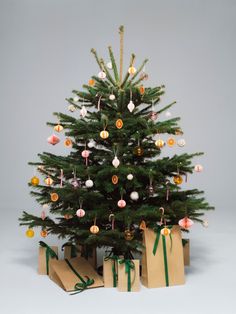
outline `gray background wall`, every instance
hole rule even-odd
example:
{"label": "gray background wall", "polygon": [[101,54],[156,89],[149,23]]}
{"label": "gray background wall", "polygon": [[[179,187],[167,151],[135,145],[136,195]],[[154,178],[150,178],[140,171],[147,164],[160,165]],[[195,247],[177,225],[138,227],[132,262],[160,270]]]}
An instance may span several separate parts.
{"label": "gray background wall", "polygon": [[[0,81],[1,153],[0,157],[1,189],[1,217],[0,222],[3,246],[8,245],[9,250],[2,254],[2,269],[8,265],[10,273],[13,268],[18,270],[14,277],[20,290],[22,279],[19,274],[24,269],[26,278],[31,266],[31,275],[35,277],[24,292],[24,297],[32,292],[31,283],[37,291],[33,299],[38,303],[37,297],[45,290],[46,280],[40,287],[39,278],[33,273],[37,252],[30,258],[39,237],[29,242],[24,236],[25,230],[17,227],[17,219],[22,208],[40,214],[40,209],[29,195],[27,183],[34,171],[26,164],[30,160],[35,160],[37,152],[48,151],[64,153],[63,145],[52,148],[48,146],[46,139],[52,131],[45,125],[45,121],[53,121],[52,111],[66,111],[67,106],[64,99],[70,95],[72,89],[81,87],[92,74],[97,74],[98,69],[89,49],[95,47],[100,55],[108,60],[107,46],[111,44],[118,56],[118,26],[125,24],[125,58],[128,63],[130,52],[136,52],[138,65],[147,56],[150,61],[146,68],[150,78],[148,84],[153,85],[166,84],[166,95],[163,99],[162,106],[174,100],[179,101],[171,113],[181,116],[187,144],[185,150],[189,152],[204,151],[206,156],[198,160],[204,167],[204,172],[189,179],[188,187],[198,187],[206,191],[206,198],[218,209],[212,214],[207,215],[210,225],[209,229],[205,230],[200,226],[194,226],[193,235],[204,243],[212,243],[205,248],[195,244],[196,266],[199,261],[199,253],[203,262],[200,271],[191,275],[187,293],[196,293],[195,288],[208,278],[208,289],[213,283],[204,267],[210,263],[213,278],[218,270],[213,265],[221,260],[224,264],[226,252],[219,251],[219,242],[224,231],[229,239],[235,239],[234,223],[235,215],[234,192],[235,172],[235,144],[234,140],[236,47],[235,38],[236,16],[236,2],[232,0],[216,0],[196,1],[178,0],[116,1],[30,0],[0,0]],[[155,306],[155,290],[143,294],[145,307]],[[10,299],[10,286],[4,289],[7,302],[2,305],[6,313],[14,313]],[[28,314],[29,310],[23,306],[24,298],[18,297],[15,304],[20,308],[20,313]],[[161,295],[166,300],[177,295],[165,290]],[[231,306],[234,301],[228,297],[232,291],[229,289],[227,304],[230,313],[234,313]],[[204,260],[211,247],[215,260]],[[139,303],[136,297],[129,301],[135,306]],[[168,313],[162,300],[162,309],[162,313]],[[231,265],[219,264],[229,270]],[[82,297],[84,302],[92,295]],[[9,276],[6,271],[5,278],[8,282]],[[65,298],[65,309],[69,306]],[[72,301],[73,307],[77,307],[76,302]],[[50,293],[54,295],[54,285]],[[112,300],[116,303],[117,294]],[[225,286],[230,286],[226,280]],[[207,311],[201,313],[214,313]]]}

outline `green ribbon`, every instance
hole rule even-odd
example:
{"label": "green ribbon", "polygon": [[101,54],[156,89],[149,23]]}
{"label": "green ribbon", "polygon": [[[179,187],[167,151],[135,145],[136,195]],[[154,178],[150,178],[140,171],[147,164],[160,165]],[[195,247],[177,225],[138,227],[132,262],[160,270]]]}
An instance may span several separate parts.
{"label": "green ribbon", "polygon": [[[166,236],[162,235],[161,234],[161,230],[164,229],[160,226],[156,227],[158,228],[153,229],[156,233],[156,237],[153,248],[153,255],[157,254],[156,253],[160,238],[160,236],[162,236],[163,252],[164,261],[165,277],[166,286],[169,286],[169,281],[168,264],[167,256],[166,241]],[[172,237],[171,232],[169,235],[171,243],[170,251],[171,249],[172,251]],[[172,226],[168,226],[168,228],[172,229]]]}
{"label": "green ribbon", "polygon": [[119,260],[119,264],[125,264],[125,274],[126,272],[128,277],[127,280],[127,289],[129,293],[131,290],[131,270],[135,270],[135,266],[133,261],[129,259],[121,259],[123,260]]}
{"label": "green ribbon", "polygon": [[190,241],[186,239],[182,239],[182,243],[183,247]]}
{"label": "green ribbon", "polygon": [[113,278],[113,287],[117,287],[117,283],[118,275],[116,271],[116,264],[119,258],[118,256],[114,255],[110,255],[106,257],[105,256],[104,261],[111,260],[113,260],[112,268]]}
{"label": "green ribbon", "polygon": [[46,266],[47,276],[49,273],[49,259],[52,258],[52,259],[54,258],[58,259],[58,257],[56,253],[51,249],[52,248],[48,246],[45,242],[41,241],[39,243],[40,246],[45,248],[46,252]]}
{"label": "green ribbon", "polygon": [[87,276],[85,276],[86,280],[77,272],[71,264],[68,259],[65,259],[66,262],[69,267],[73,272],[73,273],[82,281],[75,284],[74,288],[76,291],[77,292],[70,294],[73,295],[79,293],[83,291],[93,284],[94,284],[94,279],[91,279]]}
{"label": "green ribbon", "polygon": [[77,256],[77,250],[76,246],[72,243],[70,242],[66,242],[68,243],[64,243],[62,246],[61,250],[64,251],[64,249],[66,246],[71,247],[71,254],[70,258],[78,257]]}

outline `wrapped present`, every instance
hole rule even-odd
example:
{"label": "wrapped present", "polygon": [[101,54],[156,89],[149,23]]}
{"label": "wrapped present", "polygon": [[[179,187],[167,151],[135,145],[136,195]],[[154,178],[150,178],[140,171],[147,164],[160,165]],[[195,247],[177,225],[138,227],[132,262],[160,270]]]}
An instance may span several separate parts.
{"label": "wrapped present", "polygon": [[118,290],[122,292],[135,292],[140,290],[140,279],[139,264],[140,264],[139,260],[123,259],[119,259],[118,262]]}
{"label": "wrapped present", "polygon": [[41,275],[49,275],[50,273],[50,267],[52,259],[58,259],[58,247],[55,246],[49,247],[45,242],[41,241],[39,243],[39,249],[38,268],[38,273]]}
{"label": "wrapped present", "polygon": [[81,256],[88,260],[88,261],[93,268],[96,269],[97,267],[97,252],[96,247],[90,248],[92,247],[82,246],[81,247]]}
{"label": "wrapped present", "polygon": [[81,255],[81,247],[82,246],[78,245],[77,246],[71,242],[68,242],[63,244],[61,249],[62,249],[63,252],[64,250],[64,259],[70,259]]}
{"label": "wrapped present", "polygon": [[184,260],[184,264],[185,266],[189,266],[190,264],[190,240],[188,239],[182,239],[183,249]]}
{"label": "wrapped present", "polygon": [[72,259],[58,260],[53,260],[51,263],[50,279],[51,279],[63,289],[68,292],[73,291],[77,293],[81,292],[89,288],[94,288],[103,286],[103,281],[101,277],[97,273],[89,263],[87,260],[82,257],[77,257]]}
{"label": "wrapped present", "polygon": [[117,287],[118,277],[118,259],[120,259],[124,257],[122,256],[118,256],[114,254],[111,254],[103,258],[103,273],[104,287],[106,288],[113,287]]}
{"label": "wrapped present", "polygon": [[184,266],[183,249],[181,233],[179,226],[169,226],[168,228],[159,226],[154,230],[148,228],[144,230],[143,236],[144,248],[142,255],[142,281],[143,285],[149,288],[162,287],[166,286],[179,285],[184,284],[185,282]]}

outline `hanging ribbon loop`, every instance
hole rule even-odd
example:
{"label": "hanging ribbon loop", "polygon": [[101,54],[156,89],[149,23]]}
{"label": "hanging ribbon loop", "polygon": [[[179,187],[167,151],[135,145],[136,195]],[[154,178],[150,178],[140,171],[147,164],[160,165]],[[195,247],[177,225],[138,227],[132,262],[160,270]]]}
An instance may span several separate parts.
{"label": "hanging ribbon loop", "polygon": [[58,257],[56,253],[51,249],[52,248],[48,246],[45,242],[41,241],[40,240],[39,245],[44,248],[45,248],[46,252],[46,271],[48,276],[49,272],[49,261],[51,257],[53,259],[54,258],[58,259]]}
{"label": "hanging ribbon loop", "polygon": [[128,276],[127,281],[127,291],[130,292],[131,290],[131,270],[135,270],[135,266],[133,261],[129,259],[121,259],[120,261],[119,259],[119,264],[125,264],[125,272],[127,275]]}
{"label": "hanging ribbon loop", "polygon": [[112,251],[109,255],[104,258],[104,261],[111,260],[113,261],[112,267],[113,281],[113,287],[117,287],[118,274],[116,269],[116,265],[118,261],[119,257],[116,255],[111,255],[112,253]]}

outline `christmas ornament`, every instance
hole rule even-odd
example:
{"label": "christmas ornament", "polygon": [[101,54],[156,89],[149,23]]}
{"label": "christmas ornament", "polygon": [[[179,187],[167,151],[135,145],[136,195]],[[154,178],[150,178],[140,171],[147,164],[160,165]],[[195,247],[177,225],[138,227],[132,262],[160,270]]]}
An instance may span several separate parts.
{"label": "christmas ornament", "polygon": [[165,116],[168,118],[172,116],[170,115],[172,115],[170,111],[167,111],[165,114]]}
{"label": "christmas ornament", "polygon": [[139,87],[139,91],[142,96],[145,92],[145,87],[143,85]]}
{"label": "christmas ornament", "polygon": [[64,129],[62,125],[58,124],[55,126],[54,125],[54,129],[56,132],[60,132]]}
{"label": "christmas ornament", "polygon": [[79,101],[79,97],[77,96],[76,95],[73,99],[74,102],[78,102]]}
{"label": "christmas ornament", "polygon": [[153,196],[154,192],[153,183],[152,182],[153,180],[151,176],[149,178],[150,183],[149,181],[149,185],[148,188],[149,196]]}
{"label": "christmas ornament", "polygon": [[46,185],[50,186],[51,185],[53,184],[53,180],[49,177],[47,177],[44,181]]}
{"label": "christmas ornament", "polygon": [[44,210],[48,210],[49,209],[49,205],[47,204],[43,204],[43,206],[42,206]]}
{"label": "christmas ornament", "polygon": [[119,130],[120,129],[123,127],[123,123],[122,119],[118,119],[117,121],[116,119],[116,126]]}
{"label": "christmas ornament", "polygon": [[112,62],[108,62],[106,65],[108,69],[112,69]]}
{"label": "christmas ornament", "polygon": [[116,157],[118,156],[115,156],[112,162],[113,165],[116,169],[120,164],[120,162],[118,158]]}
{"label": "christmas ornament", "polygon": [[113,175],[112,178],[112,183],[115,185],[118,183],[119,179],[117,175]]}
{"label": "christmas ornament", "polygon": [[41,214],[41,219],[44,220],[45,220],[46,216],[46,212],[44,211],[42,211]]}
{"label": "christmas ornament", "polygon": [[84,105],[83,105],[80,111],[80,115],[84,118],[86,115],[87,114],[87,110]]}
{"label": "christmas ornament", "polygon": [[65,214],[64,217],[66,220],[73,218],[73,216],[69,214]]}
{"label": "christmas ornament", "polygon": [[56,135],[52,134],[47,140],[49,144],[55,145],[60,142],[59,136],[58,138]]}
{"label": "christmas ornament", "polygon": [[207,222],[206,220],[202,222],[202,226],[206,228],[209,226],[208,220]]}
{"label": "christmas ornament", "polygon": [[90,188],[93,187],[94,184],[92,180],[90,179],[86,180],[85,183],[86,187]]}
{"label": "christmas ornament", "polygon": [[101,71],[98,73],[98,77],[103,80],[106,78],[106,73],[104,71]]}
{"label": "christmas ornament", "polygon": [[136,148],[135,146],[133,153],[135,154],[133,155],[139,156],[139,157],[143,155],[144,151],[144,150],[141,146],[137,146]]}
{"label": "christmas ornament", "polygon": [[109,132],[104,129],[104,130],[100,132],[100,137],[103,139],[107,139],[109,136]]}
{"label": "christmas ornament", "polygon": [[68,107],[68,109],[70,112],[74,112],[76,109],[76,107],[72,104],[71,103]]}
{"label": "christmas ornament", "polygon": [[85,150],[83,150],[81,154],[83,158],[85,158],[86,167],[88,164],[88,160],[90,153],[90,151],[86,150],[86,147]]}
{"label": "christmas ornament", "polygon": [[138,192],[134,191],[132,193],[131,191],[130,197],[132,200],[137,201],[139,199],[139,195]]}
{"label": "christmas ornament", "polygon": [[145,230],[146,228],[146,224],[144,220],[142,220],[139,226],[140,231],[141,230]]}
{"label": "christmas ornament", "polygon": [[132,100],[130,100],[129,104],[127,106],[128,110],[131,112],[134,110],[135,106]]}
{"label": "christmas ornament", "polygon": [[35,233],[33,229],[28,229],[26,232],[26,236],[29,238],[33,238]]}
{"label": "christmas ornament", "polygon": [[178,224],[179,224],[181,228],[185,229],[189,229],[194,223],[192,220],[187,217],[184,218],[180,220],[179,220]]}
{"label": "christmas ornament", "polygon": [[160,148],[164,147],[165,143],[162,139],[159,139],[155,141],[155,146],[159,148]]}
{"label": "christmas ornament", "polygon": [[40,234],[42,235],[40,236],[44,238],[47,237],[47,233],[48,234],[46,230],[42,230]]}
{"label": "christmas ornament", "polygon": [[184,139],[180,139],[177,141],[177,145],[180,147],[184,147],[186,145],[186,141]]}
{"label": "christmas ornament", "polygon": [[64,142],[65,147],[72,147],[72,140],[70,138],[66,138]]}
{"label": "christmas ornament", "polygon": [[114,230],[115,214],[114,216],[114,214],[110,214],[108,220],[109,218],[109,222],[111,222],[111,229]]}
{"label": "christmas ornament", "polygon": [[114,99],[115,101],[115,96],[116,95],[113,94],[109,95],[109,99],[113,101]]}
{"label": "christmas ornament", "polygon": [[76,211],[76,215],[80,218],[84,217],[85,215],[85,211],[81,208]]}
{"label": "christmas ornament", "polygon": [[93,87],[95,84],[95,80],[94,79],[90,79],[88,83],[89,86]]}
{"label": "christmas ornament", "polygon": [[127,230],[125,230],[124,234],[125,240],[130,241],[134,238],[134,232],[129,230],[128,228]]}
{"label": "christmas ornament", "polygon": [[72,185],[74,189],[77,189],[80,185],[77,179],[74,177],[71,181],[71,185]]}
{"label": "christmas ornament", "polygon": [[92,225],[90,228],[90,232],[93,234],[97,234],[99,231],[99,227],[96,225]]}
{"label": "christmas ornament", "polygon": [[119,206],[117,207],[124,208],[126,205],[126,201],[122,199],[120,199],[117,204]]}
{"label": "christmas ornament", "polygon": [[175,144],[175,139],[174,138],[170,138],[167,140],[167,144],[169,147],[173,147]]}
{"label": "christmas ornament", "polygon": [[90,140],[87,145],[89,148],[93,148],[95,145],[96,144],[94,140]]}
{"label": "christmas ornament", "polygon": [[154,121],[158,118],[158,114],[156,112],[152,111],[149,116],[152,121]]}
{"label": "christmas ornament", "polygon": [[51,200],[52,202],[56,202],[59,198],[59,195],[55,192],[53,193],[51,193]]}
{"label": "christmas ornament", "polygon": [[131,181],[132,179],[133,181],[133,175],[131,173],[127,175],[127,179]]}
{"label": "christmas ornament", "polygon": [[175,175],[173,178],[173,182],[178,185],[182,184],[183,180],[183,178],[179,175]]}
{"label": "christmas ornament", "polygon": [[202,172],[203,170],[203,166],[199,164],[197,164],[197,166],[196,164],[194,168],[195,172]]}
{"label": "christmas ornament", "polygon": [[132,67],[129,67],[128,72],[129,74],[134,75],[136,72],[137,71],[135,67],[134,66],[130,66]]}
{"label": "christmas ornament", "polygon": [[165,227],[162,229],[161,230],[161,234],[165,236],[166,236],[170,235],[171,231],[169,228]]}
{"label": "christmas ornament", "polygon": [[34,186],[38,186],[40,181],[38,177],[37,176],[33,176],[31,179],[31,184]]}

